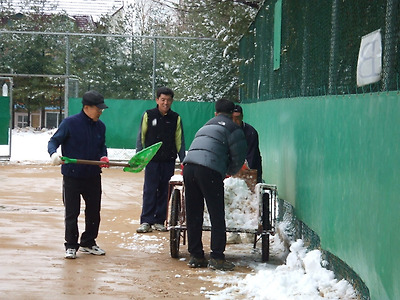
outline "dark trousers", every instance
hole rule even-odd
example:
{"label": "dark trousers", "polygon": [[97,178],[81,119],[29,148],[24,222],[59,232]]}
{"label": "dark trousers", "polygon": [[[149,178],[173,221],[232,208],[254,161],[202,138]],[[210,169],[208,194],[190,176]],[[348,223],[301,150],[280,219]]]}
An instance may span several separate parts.
{"label": "dark trousers", "polygon": [[186,216],[188,243],[188,250],[191,255],[198,258],[204,257],[202,238],[203,215],[204,209],[204,199],[210,216],[211,228],[211,258],[220,259],[225,259],[224,253],[226,244],[226,230],[224,204],[224,188],[223,179],[220,173],[211,169],[199,165],[187,164],[183,170],[183,174],[185,190],[186,212]]}
{"label": "dark trousers", "polygon": [[[96,245],[95,239],[97,238],[99,229],[100,221],[101,195],[102,193],[101,182],[101,175],[89,178],[76,178],[65,176],[63,178],[63,200],[65,208],[65,245],[66,249],[71,248],[78,249],[79,246],[88,247]],[[80,213],[81,199],[81,195],[85,202],[85,230],[82,234],[80,244],[78,242],[79,235],[78,222],[78,217]]]}
{"label": "dark trousers", "polygon": [[173,176],[175,167],[175,161],[167,162],[155,162],[151,161],[146,167],[145,170],[143,192],[143,200],[142,211],[140,219],[140,223],[159,224],[164,224],[166,219],[168,200],[168,195],[169,179]]}

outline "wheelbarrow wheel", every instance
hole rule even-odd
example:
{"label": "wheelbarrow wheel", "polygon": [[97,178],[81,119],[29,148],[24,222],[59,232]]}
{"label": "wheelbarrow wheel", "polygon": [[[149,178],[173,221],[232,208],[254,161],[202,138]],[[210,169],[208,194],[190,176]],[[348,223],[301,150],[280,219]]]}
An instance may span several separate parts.
{"label": "wheelbarrow wheel", "polygon": [[[171,200],[171,204],[170,223],[171,227],[176,226],[178,225],[178,221],[180,209],[180,201],[181,195],[179,190],[178,189],[174,189],[172,193]],[[172,258],[177,258],[179,257],[180,235],[180,230],[175,228],[171,228],[170,231],[170,253]]]}

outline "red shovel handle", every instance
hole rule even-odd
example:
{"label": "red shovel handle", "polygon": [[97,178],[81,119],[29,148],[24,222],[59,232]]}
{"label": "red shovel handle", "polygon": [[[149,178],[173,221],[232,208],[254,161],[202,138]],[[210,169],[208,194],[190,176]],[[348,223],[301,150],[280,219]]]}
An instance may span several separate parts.
{"label": "red shovel handle", "polygon": [[99,165],[118,166],[125,167],[129,167],[131,166],[127,163],[112,162],[96,161],[89,160],[77,159],[76,162],[78,164]]}
{"label": "red shovel handle", "polygon": [[111,162],[98,161],[79,159],[73,159],[66,157],[61,157],[61,158],[65,164],[70,163],[80,164],[95,165],[104,165],[113,166],[130,167],[129,163]]}

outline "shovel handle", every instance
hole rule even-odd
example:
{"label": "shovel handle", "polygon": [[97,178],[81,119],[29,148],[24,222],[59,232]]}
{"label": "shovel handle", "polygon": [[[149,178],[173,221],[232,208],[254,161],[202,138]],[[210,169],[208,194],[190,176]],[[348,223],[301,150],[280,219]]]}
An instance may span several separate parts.
{"label": "shovel handle", "polygon": [[124,167],[130,167],[130,165],[128,163],[112,162],[96,161],[91,160],[75,159],[70,158],[66,157],[61,157],[61,160],[62,158],[64,164],[73,163],[78,164],[97,165],[119,166]]}

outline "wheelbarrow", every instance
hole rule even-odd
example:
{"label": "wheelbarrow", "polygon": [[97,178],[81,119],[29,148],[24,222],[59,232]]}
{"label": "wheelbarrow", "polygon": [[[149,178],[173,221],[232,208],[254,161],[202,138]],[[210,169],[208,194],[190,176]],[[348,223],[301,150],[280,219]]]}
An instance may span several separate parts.
{"label": "wheelbarrow", "polygon": [[[250,189],[257,195],[259,201],[258,206],[258,213],[257,228],[252,229],[238,228],[233,228],[227,227],[225,232],[248,233],[254,235],[253,249],[257,248],[257,244],[261,239],[261,259],[263,263],[269,260],[269,235],[275,235],[276,209],[278,195],[277,186],[272,184],[258,183],[254,180],[253,175],[257,176],[256,170],[248,170],[253,172],[244,172],[236,176],[245,180]],[[177,176],[173,176],[169,183],[169,220],[168,227],[170,234],[170,254],[172,258],[179,258],[179,250],[182,239],[182,245],[186,245],[186,221],[184,187],[183,178]],[[211,231],[211,226],[203,226],[202,231]]]}

